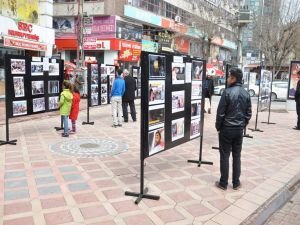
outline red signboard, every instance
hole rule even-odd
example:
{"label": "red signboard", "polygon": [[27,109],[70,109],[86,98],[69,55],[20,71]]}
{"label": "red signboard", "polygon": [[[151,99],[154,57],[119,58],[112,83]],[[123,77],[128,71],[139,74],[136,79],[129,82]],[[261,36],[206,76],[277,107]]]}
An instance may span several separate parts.
{"label": "red signboard", "polygon": [[175,21],[173,20],[168,19],[164,18],[162,18],[162,23],[161,23],[163,28],[169,29],[183,34],[187,33],[188,29],[189,28],[185,25],[180,23],[175,23]]}
{"label": "red signboard", "polygon": [[174,39],[175,43],[174,50],[178,51],[179,52],[188,54],[189,52],[190,46],[190,42],[188,38],[180,37],[178,37]]}
{"label": "red signboard", "polygon": [[142,46],[140,42],[128,41],[123,40],[119,40],[119,58],[117,58],[121,61],[129,61],[127,62],[134,61],[139,61],[142,48]]}
{"label": "red signboard", "polygon": [[4,37],[4,46],[12,47],[17,48],[32,50],[37,51],[47,51],[47,46],[46,44],[36,43],[24,40],[15,39],[6,37]]}

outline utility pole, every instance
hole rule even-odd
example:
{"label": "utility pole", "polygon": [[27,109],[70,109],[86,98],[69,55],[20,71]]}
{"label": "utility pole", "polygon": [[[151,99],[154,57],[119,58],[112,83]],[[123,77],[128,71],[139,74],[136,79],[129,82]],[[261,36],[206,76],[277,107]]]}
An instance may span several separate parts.
{"label": "utility pole", "polygon": [[76,65],[76,69],[78,73],[80,71],[82,66],[83,66],[83,29],[83,4],[84,0],[77,0],[78,6],[77,23],[77,50]]}

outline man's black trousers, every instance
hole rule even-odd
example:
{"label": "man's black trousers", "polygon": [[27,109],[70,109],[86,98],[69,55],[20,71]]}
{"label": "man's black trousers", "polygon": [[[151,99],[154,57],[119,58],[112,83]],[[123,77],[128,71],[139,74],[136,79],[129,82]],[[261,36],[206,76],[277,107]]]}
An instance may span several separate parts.
{"label": "man's black trousers", "polygon": [[227,187],[228,183],[229,171],[229,162],[230,152],[232,152],[233,161],[232,168],[232,179],[233,187],[236,187],[240,185],[240,180],[239,180],[241,172],[241,154],[243,138],[243,128],[241,127],[223,127],[220,132],[219,134],[220,156],[220,167],[221,177],[219,183],[222,187]]}
{"label": "man's black trousers", "polygon": [[300,130],[300,102],[296,102],[296,109],[298,117],[297,124],[297,128],[299,128]]}
{"label": "man's black trousers", "polygon": [[125,123],[126,122],[128,122],[128,103],[130,107],[130,113],[133,121],[136,121],[136,112],[135,107],[134,100],[132,101],[126,101],[122,102],[123,115]]}

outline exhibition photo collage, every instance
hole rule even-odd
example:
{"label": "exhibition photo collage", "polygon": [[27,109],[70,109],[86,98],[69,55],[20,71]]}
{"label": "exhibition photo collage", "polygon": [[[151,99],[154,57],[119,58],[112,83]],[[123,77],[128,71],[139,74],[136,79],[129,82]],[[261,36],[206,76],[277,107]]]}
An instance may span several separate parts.
{"label": "exhibition photo collage", "polygon": [[13,92],[8,92],[7,94],[12,110],[11,115],[12,117],[31,114],[32,113],[43,112],[49,110],[57,110],[59,107],[59,93],[61,88],[60,63],[55,59],[44,58],[40,57],[24,58],[10,56],[7,61],[10,65],[7,68],[8,75],[7,90],[13,90]]}
{"label": "exhibition photo collage", "polygon": [[[192,139],[200,136],[201,127],[201,109],[202,89],[203,61],[192,60],[191,62],[183,62],[183,56],[173,56],[173,60],[171,63],[171,69],[172,73],[171,84],[167,84],[168,81],[167,76],[169,76],[167,68],[166,56],[149,54],[148,96],[148,155],[150,156],[166,149],[165,131],[165,118],[172,118],[170,126],[171,142],[173,142],[185,138],[185,116],[179,117],[175,115],[183,115],[186,110],[186,96],[186,89],[183,85],[189,83],[191,92],[190,94],[191,110],[190,121],[191,121],[189,138]],[[166,115],[165,107],[166,101],[166,87],[167,85],[171,86],[171,115]]]}

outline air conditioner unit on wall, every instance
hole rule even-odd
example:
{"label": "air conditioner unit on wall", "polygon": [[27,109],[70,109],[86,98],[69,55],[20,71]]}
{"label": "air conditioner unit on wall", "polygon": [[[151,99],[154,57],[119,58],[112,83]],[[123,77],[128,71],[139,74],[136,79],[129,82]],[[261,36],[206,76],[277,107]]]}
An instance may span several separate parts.
{"label": "air conditioner unit on wall", "polygon": [[174,22],[180,23],[181,21],[181,17],[177,15],[176,15],[174,19],[176,21]]}
{"label": "air conditioner unit on wall", "polygon": [[197,3],[193,2],[195,3],[192,3],[193,9],[197,9],[198,7]]}

